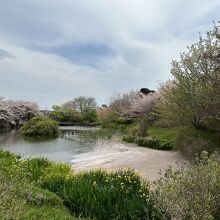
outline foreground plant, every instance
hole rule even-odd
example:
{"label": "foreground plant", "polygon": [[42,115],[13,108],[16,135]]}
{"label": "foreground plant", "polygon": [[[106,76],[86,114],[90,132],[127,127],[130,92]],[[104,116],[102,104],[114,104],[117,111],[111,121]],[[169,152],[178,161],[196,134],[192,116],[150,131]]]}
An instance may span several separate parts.
{"label": "foreground plant", "polygon": [[50,172],[41,178],[40,183],[42,187],[51,191],[63,198],[65,205],[70,209],[73,214],[77,216],[81,215],[85,217],[89,217],[93,219],[105,220],[116,219],[126,220],[133,219],[137,220],[140,219],[156,219],[160,220],[165,218],[160,212],[153,207],[153,202],[150,197],[149,192],[149,184],[141,179],[133,170],[121,170],[109,173],[99,170],[101,171],[94,171],[86,173],[82,173],[73,175],[62,174],[65,172],[57,173],[59,172],[54,173]]}
{"label": "foreground plant", "polygon": [[214,154],[209,157],[207,153],[203,152],[200,159],[196,159],[195,163],[184,167],[177,171],[171,169],[167,170],[164,177],[155,182],[155,190],[153,194],[155,203],[158,208],[165,210],[168,216],[173,218],[182,220],[186,219],[195,220],[216,220],[220,218],[220,169],[219,156],[216,154]]}

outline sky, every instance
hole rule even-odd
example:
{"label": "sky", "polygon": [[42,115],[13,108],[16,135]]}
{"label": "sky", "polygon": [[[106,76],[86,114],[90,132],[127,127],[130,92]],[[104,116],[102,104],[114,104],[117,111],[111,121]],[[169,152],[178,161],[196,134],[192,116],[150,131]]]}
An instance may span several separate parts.
{"label": "sky", "polygon": [[220,0],[126,0],[0,0],[0,95],[8,99],[34,101],[39,103],[40,108],[44,109],[56,104],[61,104],[78,96],[91,96],[96,98],[98,104],[109,103],[111,97],[118,93],[141,88],[157,89],[159,83],[169,79],[170,75],[171,61],[179,58],[180,53],[186,51],[186,46],[198,41],[199,33],[203,34],[213,26],[213,21],[219,21]]}

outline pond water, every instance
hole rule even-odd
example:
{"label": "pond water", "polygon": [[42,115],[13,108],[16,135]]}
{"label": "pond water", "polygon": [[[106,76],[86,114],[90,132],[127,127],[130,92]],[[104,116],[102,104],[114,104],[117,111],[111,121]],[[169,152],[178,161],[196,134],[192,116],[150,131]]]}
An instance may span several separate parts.
{"label": "pond water", "polygon": [[111,140],[107,141],[94,139],[90,139],[84,138],[80,134],[86,130],[91,130],[91,128],[81,127],[71,126],[73,127],[62,127],[60,136],[58,138],[47,140],[32,140],[24,138],[19,131],[14,130],[6,131],[0,131],[0,148],[16,153],[20,155],[25,158],[38,157],[46,157],[50,160],[58,162],[78,163],[89,157],[93,157],[94,160],[102,154],[109,155],[122,152],[126,150],[125,144],[115,141]]}

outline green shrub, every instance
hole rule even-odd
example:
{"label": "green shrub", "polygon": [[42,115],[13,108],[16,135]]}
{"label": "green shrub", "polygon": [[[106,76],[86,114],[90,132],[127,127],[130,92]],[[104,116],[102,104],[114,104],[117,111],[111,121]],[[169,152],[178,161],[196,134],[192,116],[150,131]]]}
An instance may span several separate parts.
{"label": "green shrub", "polygon": [[160,149],[160,142],[157,140],[149,140],[142,138],[140,138],[137,140],[137,144],[140,146],[146,147],[154,149]]}
{"label": "green shrub", "polygon": [[121,139],[124,141],[130,143],[134,143],[138,145],[139,146],[155,149],[162,150],[172,150],[174,146],[169,143],[162,143],[158,140],[157,139],[153,139],[141,138],[133,136],[125,136]]}
{"label": "green shrub", "polygon": [[123,136],[122,140],[128,143],[136,143],[136,137],[134,136]]}
{"label": "green shrub", "polygon": [[168,143],[165,143],[160,145],[160,150],[173,150],[173,148],[174,148],[172,144]]}
{"label": "green shrub", "polygon": [[83,121],[83,117],[81,113],[76,111],[76,110],[65,104],[60,106],[56,105],[52,107],[53,109],[54,110],[50,113],[50,117],[55,120],[59,122],[81,122]]}
{"label": "green shrub", "polygon": [[175,144],[181,152],[182,154],[188,158],[195,158],[196,154],[200,154],[202,151],[206,151],[210,153],[212,153],[219,148],[220,143],[219,142],[218,137],[214,134],[204,131],[200,131],[188,126],[185,126],[180,129],[176,136]]}
{"label": "green shrub", "polygon": [[90,122],[96,122],[97,120],[97,116],[98,118],[96,110],[92,110],[92,111],[85,112],[83,115],[83,120]]}
{"label": "green shrub", "polygon": [[220,219],[220,166],[219,155],[214,154],[209,157],[207,152],[202,152],[200,159],[196,159],[195,163],[183,166],[180,170],[175,171],[170,169],[165,173],[164,177],[155,182],[154,189],[155,189],[153,194],[156,207],[160,208],[166,211],[167,215],[175,219],[209,220]]}
{"label": "green shrub", "polygon": [[24,136],[39,137],[56,137],[59,133],[58,122],[43,116],[39,116],[33,118],[24,125],[21,129],[22,134],[26,135]]}

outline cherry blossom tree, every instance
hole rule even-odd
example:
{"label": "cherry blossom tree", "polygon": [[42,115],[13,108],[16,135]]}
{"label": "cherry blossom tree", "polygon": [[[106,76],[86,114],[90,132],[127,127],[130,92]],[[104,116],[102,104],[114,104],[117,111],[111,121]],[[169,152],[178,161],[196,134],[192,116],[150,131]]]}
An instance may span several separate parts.
{"label": "cherry blossom tree", "polygon": [[132,90],[126,93],[122,93],[115,95],[112,99],[110,106],[111,110],[115,112],[117,114],[121,116],[128,116],[130,112],[131,106],[132,101],[138,98],[139,96],[139,92],[135,90]]}
{"label": "cherry blossom tree", "polygon": [[7,100],[3,98],[0,98],[0,127],[14,127],[23,125],[24,123],[30,119],[38,114],[39,114],[39,108],[37,104],[38,103],[32,102],[19,101]]}

